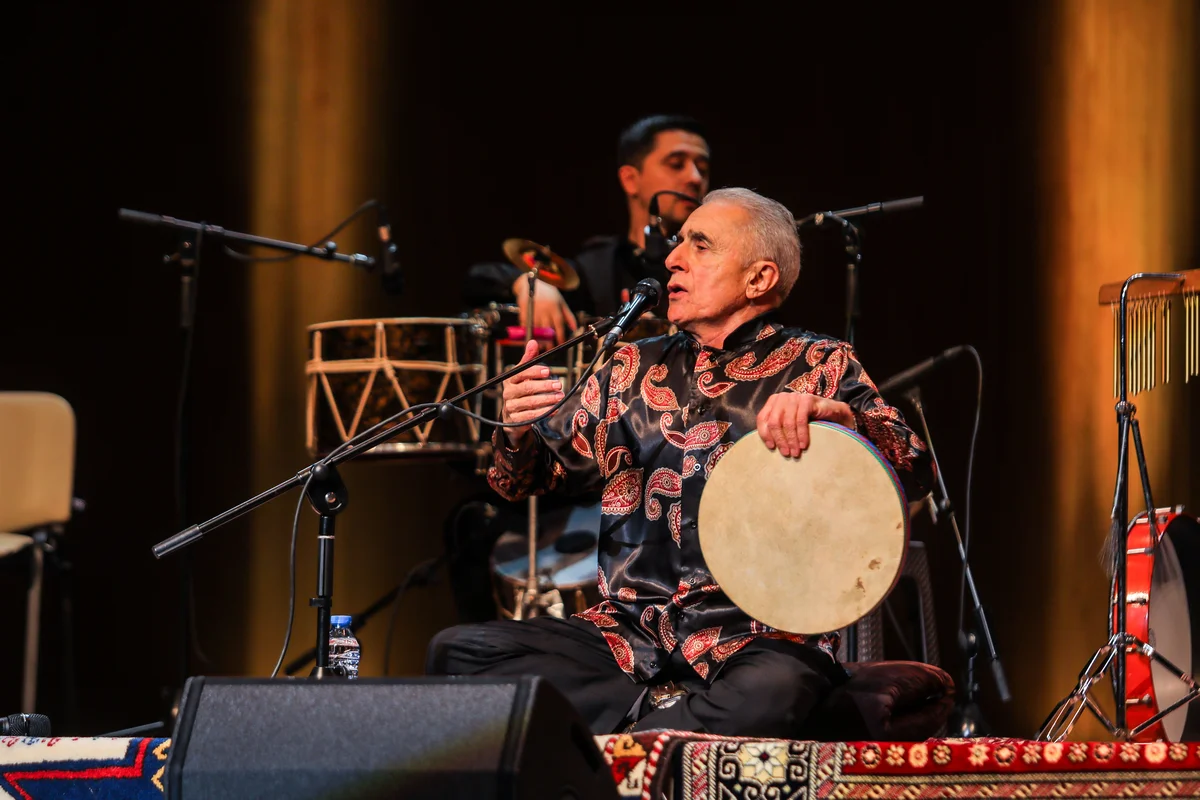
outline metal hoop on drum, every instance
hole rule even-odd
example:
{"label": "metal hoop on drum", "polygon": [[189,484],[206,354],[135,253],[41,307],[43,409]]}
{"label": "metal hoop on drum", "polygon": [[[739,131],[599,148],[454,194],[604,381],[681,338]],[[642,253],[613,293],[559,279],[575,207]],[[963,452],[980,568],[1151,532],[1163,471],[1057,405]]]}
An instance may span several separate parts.
{"label": "metal hoop on drum", "polygon": [[[1180,506],[1155,510],[1160,539],[1156,540],[1145,511],[1130,522],[1125,555],[1127,578],[1125,605],[1127,632],[1156,649],[1156,658],[1132,647],[1125,653],[1127,725],[1134,741],[1165,740],[1175,742],[1200,740],[1200,704],[1193,688],[1159,660],[1164,660],[1184,675],[1193,677],[1200,666],[1200,522]],[[1111,626],[1115,632],[1118,602],[1114,580],[1110,610]],[[1149,725],[1151,719],[1181,702],[1185,703]],[[1193,702],[1186,700],[1190,692]]]}
{"label": "metal hoop on drum", "polygon": [[778,630],[800,634],[824,634],[850,626],[880,605],[894,587],[902,571],[909,539],[909,516],[905,497],[893,468],[867,439],[844,427],[826,422],[809,422],[810,446],[799,460],[785,458],[776,450],[768,450],[756,432],[742,437],[720,457],[701,496],[697,522],[700,545],[709,570],[726,595],[748,615]]}
{"label": "metal hoop on drum", "polygon": [[[310,337],[310,357],[307,363],[306,444],[311,455],[321,457],[362,431],[405,409],[423,403],[439,403],[486,380],[485,346],[486,331],[481,319],[416,317],[333,321],[307,326]],[[486,449],[478,421],[456,413],[449,421],[437,417],[369,450],[367,456],[396,458],[480,458]],[[477,396],[461,403],[465,409],[480,414],[483,399]]]}

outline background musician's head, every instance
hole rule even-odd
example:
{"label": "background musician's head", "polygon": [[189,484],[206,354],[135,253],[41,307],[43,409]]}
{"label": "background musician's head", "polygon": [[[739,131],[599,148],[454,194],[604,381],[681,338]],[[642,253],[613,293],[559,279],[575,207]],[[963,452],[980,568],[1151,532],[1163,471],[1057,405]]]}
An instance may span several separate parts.
{"label": "background musician's head", "polygon": [[726,335],[747,321],[781,305],[795,285],[800,269],[801,248],[792,213],[781,204],[745,188],[728,188],[707,193],[701,206],[689,216],[681,231],[681,241],[665,262],[671,276],[668,286],[669,321],[695,334],[702,342],[719,347]]}
{"label": "background musician's head", "polygon": [[[641,245],[643,241],[643,230],[649,219],[649,203],[655,192],[670,190],[701,198],[708,191],[710,154],[705,132],[701,124],[691,117],[676,115],[655,115],[640,119],[624,130],[618,140],[618,178],[627,199],[630,218],[630,239]],[[658,209],[669,229],[678,230],[696,205],[668,194],[658,197]]]}

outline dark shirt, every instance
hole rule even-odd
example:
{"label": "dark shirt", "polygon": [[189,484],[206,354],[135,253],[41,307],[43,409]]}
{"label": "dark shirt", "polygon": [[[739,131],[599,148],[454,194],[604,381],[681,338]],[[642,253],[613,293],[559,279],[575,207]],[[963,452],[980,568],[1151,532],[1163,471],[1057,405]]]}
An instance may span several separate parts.
{"label": "dark shirt", "polygon": [[[643,278],[654,277],[665,287],[669,279],[666,268],[661,264],[646,264],[638,246],[623,237],[595,237],[587,242],[575,257],[567,259],[580,275],[580,285],[577,289],[561,291],[571,310],[599,316],[615,314],[621,306],[622,289],[630,289]],[[523,272],[510,262],[488,262],[471,266],[464,284],[464,302],[471,307],[482,307],[493,301],[504,303],[514,302],[511,285]]]}
{"label": "dark shirt", "polygon": [[498,429],[495,438],[495,462],[489,473],[489,484],[510,501],[546,491],[577,493],[603,491],[598,580],[602,603],[578,615],[600,627],[620,667],[637,681],[650,681],[677,648],[700,677],[711,680],[729,657],[758,636],[784,638],[818,647],[833,657],[837,635],[804,636],[779,632],[746,615],[723,593],[706,566],[698,541],[697,519],[701,494],[715,465],[740,437],[757,429],[756,416],[771,394],[800,391],[846,402],[854,412],[857,432],[869,439],[893,467],[909,499],[926,494],[933,478],[928,450],[895,408],[886,404],[847,343],[797,328],[786,328],[768,314],[740,326],[719,349],[702,346],[686,332],[646,339],[622,347],[557,414],[535,426],[530,445],[513,452]]}

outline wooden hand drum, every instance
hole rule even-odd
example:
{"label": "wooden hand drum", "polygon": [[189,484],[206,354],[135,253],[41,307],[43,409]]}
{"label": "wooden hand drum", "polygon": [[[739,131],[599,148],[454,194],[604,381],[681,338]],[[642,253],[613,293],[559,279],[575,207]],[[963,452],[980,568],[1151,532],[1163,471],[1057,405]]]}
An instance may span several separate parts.
{"label": "wooden hand drum", "polygon": [[744,436],[719,461],[701,496],[698,519],[699,540],[709,569],[728,597],[748,615],[774,628],[791,633],[820,634],[849,626],[881,604],[901,574],[909,536],[907,505],[894,471],[869,441],[844,427],[824,422],[810,422],[810,446],[799,459],[789,459],[766,447],[756,432]]}

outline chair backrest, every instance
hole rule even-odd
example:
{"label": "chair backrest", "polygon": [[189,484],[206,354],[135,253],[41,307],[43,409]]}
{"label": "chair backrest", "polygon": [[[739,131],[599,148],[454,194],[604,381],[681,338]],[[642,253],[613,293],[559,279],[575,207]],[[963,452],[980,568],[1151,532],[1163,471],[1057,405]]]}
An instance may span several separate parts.
{"label": "chair backrest", "polygon": [[75,447],[75,417],[72,406],[63,398],[51,392],[0,392],[0,488],[0,531],[14,532],[65,522],[70,518],[72,506]]}
{"label": "chair backrest", "polygon": [[[897,584],[881,606],[870,612],[853,625],[841,630],[841,642],[837,655],[839,661],[875,662],[886,660],[903,660],[918,661],[936,666],[940,665],[940,656],[927,551],[923,542],[910,540],[904,566]],[[852,654],[847,646],[853,630],[856,648]],[[887,621],[895,636],[887,637],[885,630],[885,616],[889,617]],[[891,652],[899,642],[903,651]],[[885,638],[891,641],[885,647]],[[886,616],[889,606],[892,613]]]}

